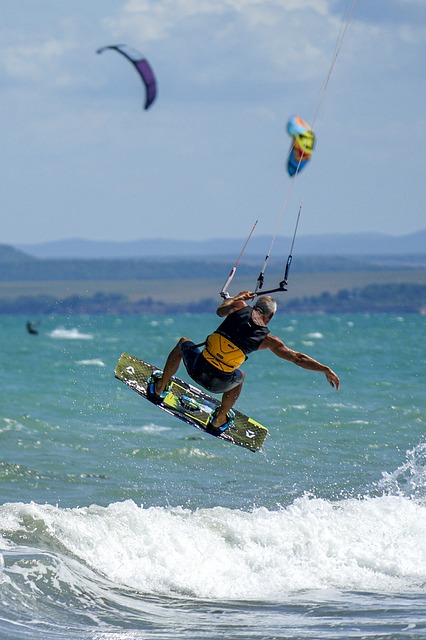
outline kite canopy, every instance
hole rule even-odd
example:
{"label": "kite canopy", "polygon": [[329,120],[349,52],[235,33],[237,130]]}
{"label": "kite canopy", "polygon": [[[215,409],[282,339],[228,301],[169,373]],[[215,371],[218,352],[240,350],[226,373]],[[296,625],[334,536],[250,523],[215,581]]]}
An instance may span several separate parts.
{"label": "kite canopy", "polygon": [[123,44],[119,44],[117,45],[111,45],[103,47],[97,50],[97,53],[101,53],[108,49],[116,50],[120,53],[132,63],[136,69],[145,85],[146,89],[146,99],[144,109],[148,109],[155,99],[157,94],[156,81],[152,68],[146,59],[137,51]]}
{"label": "kite canopy", "polygon": [[298,116],[292,116],[289,120],[287,126],[287,131],[293,139],[293,143],[290,149],[288,160],[287,169],[290,176],[293,176],[298,173],[303,169],[310,159],[312,154],[315,142],[315,135],[310,126],[303,119]]}

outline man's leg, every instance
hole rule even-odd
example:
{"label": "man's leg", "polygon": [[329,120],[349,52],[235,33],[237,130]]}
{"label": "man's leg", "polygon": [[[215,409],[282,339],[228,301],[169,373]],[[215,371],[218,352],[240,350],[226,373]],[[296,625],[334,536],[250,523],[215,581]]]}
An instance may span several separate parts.
{"label": "man's leg", "polygon": [[164,368],[162,377],[157,380],[155,384],[155,393],[159,395],[165,390],[169,382],[171,377],[176,373],[180,365],[182,360],[181,345],[183,342],[188,341],[188,338],[182,337],[177,344],[170,353],[168,357]]}
{"label": "man's leg", "polygon": [[242,379],[240,383],[235,387],[230,390],[225,392],[222,397],[221,404],[213,419],[212,423],[211,423],[213,427],[219,427],[224,425],[227,421],[226,413],[233,407],[239,396],[241,392],[244,380],[245,373],[241,371]]}

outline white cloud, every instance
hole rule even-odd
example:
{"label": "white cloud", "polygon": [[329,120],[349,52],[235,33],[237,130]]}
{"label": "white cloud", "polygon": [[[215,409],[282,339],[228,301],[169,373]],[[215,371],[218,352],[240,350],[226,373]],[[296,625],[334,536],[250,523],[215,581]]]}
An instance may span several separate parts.
{"label": "white cloud", "polygon": [[38,84],[42,82],[59,87],[70,86],[75,81],[65,60],[70,51],[76,48],[75,44],[54,39],[49,39],[39,44],[35,43],[23,44],[9,44],[4,50],[0,65],[8,78],[27,83]]}
{"label": "white cloud", "polygon": [[410,45],[415,45],[426,44],[426,28],[420,25],[403,24],[397,31],[397,34],[401,40],[401,41]]}
{"label": "white cloud", "polygon": [[222,86],[227,81],[232,92],[237,85],[240,93],[256,86],[260,89],[264,85],[285,85],[292,82],[302,83],[323,76],[326,72],[340,27],[339,19],[333,15],[327,0],[127,0],[123,4],[119,13],[104,20],[104,26],[110,32],[113,43],[127,38],[132,45],[143,47],[144,52],[155,49],[158,59],[162,54],[195,86],[202,86],[212,82]]}

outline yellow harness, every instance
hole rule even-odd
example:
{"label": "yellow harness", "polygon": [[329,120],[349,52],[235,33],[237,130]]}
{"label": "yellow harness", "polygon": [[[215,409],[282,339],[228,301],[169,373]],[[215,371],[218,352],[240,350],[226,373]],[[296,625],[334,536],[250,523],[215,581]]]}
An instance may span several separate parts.
{"label": "yellow harness", "polygon": [[229,373],[237,369],[247,358],[243,351],[229,340],[223,336],[217,333],[212,333],[207,339],[202,354],[209,363],[221,371]]}

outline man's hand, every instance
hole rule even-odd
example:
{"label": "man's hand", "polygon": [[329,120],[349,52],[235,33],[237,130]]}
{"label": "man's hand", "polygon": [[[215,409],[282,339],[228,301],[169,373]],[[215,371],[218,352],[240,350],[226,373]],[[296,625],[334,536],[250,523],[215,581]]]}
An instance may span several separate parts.
{"label": "man's hand", "polygon": [[336,390],[339,390],[340,386],[340,380],[336,373],[332,370],[328,369],[325,373],[327,379],[331,386],[336,388]]}
{"label": "man's hand", "polygon": [[217,309],[216,313],[219,317],[223,317],[245,306],[246,306],[245,300],[253,299],[257,294],[253,293],[249,291],[242,291],[236,295],[225,300],[221,304]]}
{"label": "man's hand", "polygon": [[231,299],[236,300],[244,300],[253,299],[257,294],[247,290],[239,293]]}

